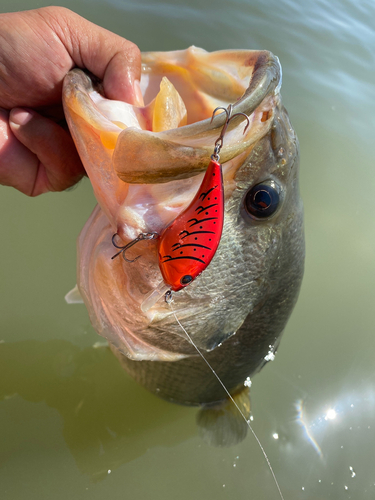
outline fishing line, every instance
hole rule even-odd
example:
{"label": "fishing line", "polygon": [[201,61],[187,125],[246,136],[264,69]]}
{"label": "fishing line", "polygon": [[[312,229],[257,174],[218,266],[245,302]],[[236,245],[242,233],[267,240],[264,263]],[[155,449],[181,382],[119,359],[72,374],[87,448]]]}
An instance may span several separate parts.
{"label": "fishing line", "polygon": [[252,427],[249,421],[244,414],[238,405],[225,386],[216,372],[197,346],[184,327],[180,322],[172,306],[173,299],[171,294],[166,294],[165,300],[171,309],[171,311],[175,318],[177,323],[181,328],[185,334],[188,340],[196,350],[201,357],[210,369],[232,402],[235,406],[247,425],[255,439],[265,459],[271,473],[279,494],[281,499],[285,500],[280,488],[279,484],[273,469],[266,453],[260,441]]}

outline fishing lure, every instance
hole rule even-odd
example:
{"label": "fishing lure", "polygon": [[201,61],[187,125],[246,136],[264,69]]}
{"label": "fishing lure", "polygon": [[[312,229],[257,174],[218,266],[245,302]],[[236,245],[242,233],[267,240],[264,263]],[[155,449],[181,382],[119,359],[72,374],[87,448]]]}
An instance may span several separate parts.
{"label": "fishing lure", "polygon": [[198,191],[190,205],[160,234],[159,251],[159,266],[165,283],[169,285],[172,291],[178,291],[192,282],[209,265],[218,247],[222,233],[224,218],[224,191],[221,165],[216,161],[211,159],[205,175]]}
{"label": "fishing lure", "polygon": [[115,241],[117,233],[113,235],[112,240],[113,245],[120,250],[112,258],[117,257],[121,252],[126,262],[134,262],[139,256],[132,260],[127,258],[125,252],[139,241],[158,238],[159,266],[164,282],[161,287],[162,292],[178,291],[187,286],[206,269],[214,256],[219,245],[222,233],[224,220],[224,192],[222,168],[219,153],[223,145],[224,137],[230,120],[237,116],[241,115],[245,117],[247,122],[244,132],[245,133],[250,123],[248,116],[243,113],[232,114],[233,105],[226,108],[219,107],[214,110],[211,123],[218,109],[226,112],[227,118],[220,135],[215,144],[214,151],[201,184],[194,198],[187,208],[172,221],[161,233],[142,233],[134,240],[124,246],[117,245]]}

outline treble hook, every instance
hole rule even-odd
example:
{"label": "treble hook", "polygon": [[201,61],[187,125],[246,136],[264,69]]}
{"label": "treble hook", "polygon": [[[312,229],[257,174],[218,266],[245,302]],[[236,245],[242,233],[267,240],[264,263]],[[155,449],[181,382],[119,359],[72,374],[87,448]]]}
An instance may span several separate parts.
{"label": "treble hook", "polygon": [[241,115],[245,117],[247,122],[243,133],[244,135],[250,124],[249,117],[245,113],[239,112],[232,115],[233,105],[229,104],[228,108],[218,107],[214,110],[212,115],[211,124],[218,110],[222,110],[227,114],[227,118],[222,129],[219,138],[215,141],[215,145],[214,154],[210,157],[218,162],[219,159],[219,153],[223,145],[224,140],[224,136],[226,132],[230,121],[234,118]]}
{"label": "treble hook", "polygon": [[123,257],[123,259],[127,262],[131,263],[136,261],[140,256],[140,255],[136,257],[137,258],[131,260],[131,259],[126,258],[125,253],[128,249],[135,245],[138,242],[144,240],[150,240],[155,239],[158,237],[158,233],[154,232],[150,233],[140,233],[137,238],[136,238],[127,244],[123,246],[120,246],[115,243],[115,238],[118,234],[119,233],[115,233],[112,237],[112,243],[116,248],[121,249],[121,250],[114,255],[111,259],[115,258],[122,253]]}

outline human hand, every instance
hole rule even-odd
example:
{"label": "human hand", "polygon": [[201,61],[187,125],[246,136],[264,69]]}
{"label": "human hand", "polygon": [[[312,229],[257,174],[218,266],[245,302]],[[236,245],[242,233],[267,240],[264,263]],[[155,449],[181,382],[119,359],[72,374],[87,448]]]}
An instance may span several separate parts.
{"label": "human hand", "polygon": [[35,196],[50,191],[61,191],[75,184],[85,173],[70,134],[57,122],[64,120],[61,99],[63,79],[68,71],[76,66],[87,69],[103,81],[104,91],[107,97],[137,104],[142,102],[139,83],[141,66],[139,49],[133,43],[90,22],[71,11],[61,7],[48,7],[35,10],[14,13],[0,14],[0,184],[11,186],[28,195]]}

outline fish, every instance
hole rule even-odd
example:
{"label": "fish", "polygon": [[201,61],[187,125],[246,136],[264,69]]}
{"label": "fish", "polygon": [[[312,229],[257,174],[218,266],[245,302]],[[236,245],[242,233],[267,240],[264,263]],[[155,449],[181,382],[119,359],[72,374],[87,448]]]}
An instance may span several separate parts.
{"label": "fish", "polygon": [[[303,224],[303,206],[299,191],[299,147],[297,138],[280,95],[282,73],[279,59],[268,51],[228,50],[209,52],[193,46],[185,50],[142,53],[141,88],[144,102],[137,105],[106,99],[100,81],[76,67],[66,75],[63,87],[63,102],[67,123],[91,183],[98,203],[78,237],[78,290],[88,310],[93,328],[106,339],[121,364],[132,377],[151,392],[169,401],[189,405],[223,405],[228,397],[224,387],[236,398],[249,386],[249,381],[276,353],[284,329],[297,300],[303,276],[305,250]],[[218,247],[209,265],[197,273],[187,286],[174,288],[172,305],[163,299],[168,284],[161,270],[160,256],[166,261],[174,249],[161,247],[160,235],[184,213],[198,195],[215,146],[227,119],[224,111],[213,116],[215,108],[233,106],[233,113],[245,113],[250,123],[244,134],[244,116],[234,117],[228,125],[220,155],[223,179],[223,229]],[[184,245],[181,231],[171,238],[169,245]],[[112,259],[117,248],[126,248],[126,259],[119,255]],[[142,234],[156,234],[155,238],[138,238]],[[213,376],[212,367],[223,385]],[[210,366],[197,352],[198,348]]]}

